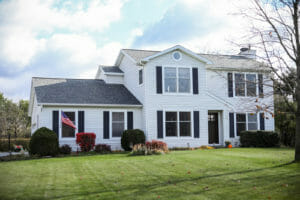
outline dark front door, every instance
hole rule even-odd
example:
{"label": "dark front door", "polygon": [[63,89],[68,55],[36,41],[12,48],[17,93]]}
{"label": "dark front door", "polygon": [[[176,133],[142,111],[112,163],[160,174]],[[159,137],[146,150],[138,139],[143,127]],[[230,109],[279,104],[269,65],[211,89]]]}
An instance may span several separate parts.
{"label": "dark front door", "polygon": [[214,143],[218,144],[219,142],[219,136],[218,129],[219,131],[218,124],[218,113],[209,113],[208,116],[208,126],[209,140],[209,144],[213,144]]}

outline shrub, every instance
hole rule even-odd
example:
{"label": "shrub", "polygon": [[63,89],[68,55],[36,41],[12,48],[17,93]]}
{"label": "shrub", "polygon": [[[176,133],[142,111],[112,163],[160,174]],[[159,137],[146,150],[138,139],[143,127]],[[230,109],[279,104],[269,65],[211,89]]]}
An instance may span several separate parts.
{"label": "shrub", "polygon": [[[11,138],[11,147],[10,145],[11,150],[14,150],[14,146],[19,145],[17,146],[22,146],[24,150],[28,150],[29,148],[29,146],[30,138]],[[9,151],[8,139],[4,138],[2,139],[0,139],[0,153],[1,151],[5,152]]]}
{"label": "shrub", "polygon": [[82,133],[77,133],[76,136],[76,143],[80,145],[81,151],[86,152],[90,152],[88,151],[92,150],[95,145],[95,141],[96,137],[95,133],[88,133],[80,132]]}
{"label": "shrub", "polygon": [[129,151],[132,150],[132,147],[137,144],[144,144],[145,142],[145,135],[143,131],[138,129],[135,129],[131,130],[125,130],[122,135],[121,141],[121,145],[122,147],[125,151]]}
{"label": "shrub", "polygon": [[150,141],[152,142],[148,141],[146,143],[147,148],[151,149],[149,150],[155,150],[153,151],[160,150],[158,151],[168,152],[168,147],[166,143],[161,141],[155,140]]}
{"label": "shrub", "polygon": [[95,147],[95,152],[100,153],[110,153],[111,151],[111,146],[106,144],[97,144]]}
{"label": "shrub", "polygon": [[32,136],[29,145],[29,152],[31,155],[48,156],[54,156],[58,154],[58,141],[56,133],[49,129],[45,127],[43,127],[39,129],[35,131],[35,132]]}
{"label": "shrub", "polygon": [[59,149],[59,152],[62,154],[71,154],[72,149],[69,145],[65,144],[66,145],[62,145]]}
{"label": "shrub", "polygon": [[259,131],[243,131],[240,135],[240,142],[242,147],[278,147],[280,139],[278,134],[276,132],[272,131],[261,131],[257,130]]}
{"label": "shrub", "polygon": [[146,142],[146,144],[138,144],[134,145],[131,153],[129,154],[132,155],[151,155],[155,154],[156,155],[163,154],[168,152],[168,149],[167,144],[161,141],[158,141],[154,140],[150,142]]}

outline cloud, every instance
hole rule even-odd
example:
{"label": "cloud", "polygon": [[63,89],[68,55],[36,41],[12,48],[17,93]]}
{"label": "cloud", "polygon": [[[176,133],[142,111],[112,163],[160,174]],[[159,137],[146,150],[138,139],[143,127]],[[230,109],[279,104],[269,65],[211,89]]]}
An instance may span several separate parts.
{"label": "cloud", "polygon": [[[120,0],[112,0],[102,1],[98,0],[88,1],[80,1],[76,4],[71,4],[66,2],[62,5],[56,5],[57,1],[53,0],[45,0],[47,1],[37,0],[26,1],[18,0],[6,1],[0,2],[0,76],[12,76],[25,70],[34,60],[36,56],[45,50],[47,43],[53,43],[53,45],[61,45],[59,49],[69,49],[68,43],[74,43],[79,44],[79,47],[84,46],[88,46],[93,48],[88,52],[80,52],[80,54],[73,55],[72,59],[81,63],[90,58],[89,52],[95,50],[97,44],[92,44],[88,39],[77,37],[66,37],[67,41],[64,41],[63,35],[57,35],[57,32],[82,35],[95,32],[98,33],[103,32],[111,23],[120,19],[121,15],[121,9],[124,2]],[[74,53],[72,51],[68,53]]]}
{"label": "cloud", "polygon": [[166,12],[162,19],[144,30],[143,35],[136,37],[135,41],[133,42],[132,46],[139,47],[151,44],[153,45],[165,43],[180,43],[188,39],[204,36],[213,32],[217,31],[222,25],[222,20],[210,14],[207,10],[207,4],[200,4],[195,7],[191,7],[181,2],[180,2],[166,11]]}

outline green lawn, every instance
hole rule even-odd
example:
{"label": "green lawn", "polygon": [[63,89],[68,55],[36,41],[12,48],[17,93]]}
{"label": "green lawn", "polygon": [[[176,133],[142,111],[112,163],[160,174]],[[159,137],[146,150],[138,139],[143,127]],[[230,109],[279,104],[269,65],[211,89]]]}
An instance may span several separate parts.
{"label": "green lawn", "polygon": [[274,149],[237,148],[233,149],[198,150],[190,151],[180,151],[172,152],[166,155],[154,156],[140,156],[132,157],[122,154],[103,155],[57,158],[8,162],[0,162],[0,199],[131,199],[240,199],[300,199],[300,163],[290,163],[293,159],[294,153],[293,149]]}

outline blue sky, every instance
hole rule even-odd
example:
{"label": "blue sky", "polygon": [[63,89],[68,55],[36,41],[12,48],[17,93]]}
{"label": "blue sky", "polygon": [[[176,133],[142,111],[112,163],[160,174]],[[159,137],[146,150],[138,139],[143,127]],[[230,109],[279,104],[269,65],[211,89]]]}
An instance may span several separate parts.
{"label": "blue sky", "polygon": [[229,42],[237,39],[241,36],[243,28],[247,23],[242,19],[232,15],[239,1],[235,0],[124,0],[67,0],[63,1],[53,0],[5,0],[0,2],[0,91],[7,97],[16,101],[20,99],[29,99],[31,77],[43,76],[48,77],[87,78],[94,78],[98,64],[113,65],[120,49],[125,48],[133,48],[163,50],[178,44],[182,45],[196,52],[212,53],[238,53],[238,48]]}

